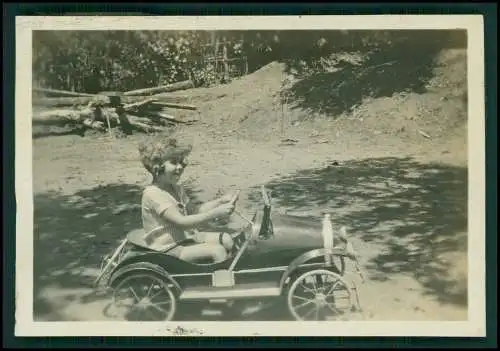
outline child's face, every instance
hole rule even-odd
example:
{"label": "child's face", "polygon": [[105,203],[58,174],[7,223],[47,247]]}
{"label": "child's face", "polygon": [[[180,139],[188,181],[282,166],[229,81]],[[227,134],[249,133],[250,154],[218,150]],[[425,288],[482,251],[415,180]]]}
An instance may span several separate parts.
{"label": "child's face", "polygon": [[187,160],[184,158],[176,160],[169,160],[163,163],[163,168],[158,177],[159,181],[165,184],[177,184],[184,170],[187,165]]}

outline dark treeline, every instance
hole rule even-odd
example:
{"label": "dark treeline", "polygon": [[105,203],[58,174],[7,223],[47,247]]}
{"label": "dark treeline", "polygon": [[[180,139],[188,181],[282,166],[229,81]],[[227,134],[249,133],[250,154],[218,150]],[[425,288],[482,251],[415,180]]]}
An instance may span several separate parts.
{"label": "dark treeline", "polygon": [[217,46],[225,46],[228,58],[239,64],[238,58],[245,58],[249,74],[272,61],[285,62],[288,68],[298,74],[321,69],[320,60],[341,52],[362,54],[373,62],[405,59],[411,63],[426,57],[431,57],[439,49],[447,47],[466,47],[465,31],[411,31],[407,30],[389,31],[299,31],[288,30],[284,31],[220,31],[216,32],[196,31],[35,31],[33,35],[33,77],[35,85],[48,88],[91,93],[108,90],[125,91],[156,86],[189,79],[193,80],[196,86],[209,86],[214,83],[217,72],[214,64],[205,59],[214,53]]}

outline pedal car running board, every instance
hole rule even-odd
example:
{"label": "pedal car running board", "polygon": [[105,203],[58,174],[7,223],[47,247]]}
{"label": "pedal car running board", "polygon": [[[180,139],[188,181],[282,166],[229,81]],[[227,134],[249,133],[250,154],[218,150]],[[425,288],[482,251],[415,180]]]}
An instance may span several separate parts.
{"label": "pedal car running board", "polygon": [[276,286],[259,287],[239,286],[233,287],[220,287],[218,288],[214,287],[208,288],[204,287],[194,288],[189,288],[183,291],[180,296],[180,300],[192,300],[233,299],[244,298],[267,297],[273,297],[281,295],[281,289]]}

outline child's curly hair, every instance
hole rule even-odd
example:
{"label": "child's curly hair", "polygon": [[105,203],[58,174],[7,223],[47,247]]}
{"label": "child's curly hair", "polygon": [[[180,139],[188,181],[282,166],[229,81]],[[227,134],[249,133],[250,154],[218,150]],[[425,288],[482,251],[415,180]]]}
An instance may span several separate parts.
{"label": "child's curly hair", "polygon": [[165,161],[170,161],[178,162],[188,155],[192,149],[192,144],[179,142],[177,138],[173,137],[160,136],[150,138],[139,143],[138,149],[141,161],[146,170],[154,176]]}

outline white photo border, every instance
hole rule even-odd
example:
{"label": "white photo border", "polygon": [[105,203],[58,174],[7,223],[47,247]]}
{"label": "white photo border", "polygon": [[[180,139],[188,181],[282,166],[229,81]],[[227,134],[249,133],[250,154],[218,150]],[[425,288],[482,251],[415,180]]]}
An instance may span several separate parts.
{"label": "white photo border", "polygon": [[[485,128],[484,25],[482,15],[331,15],[315,16],[129,16],[16,16],[16,22],[15,151],[15,191],[17,205],[16,226],[16,314],[15,336],[169,336],[178,327],[191,332],[193,336],[428,336],[482,337],[486,335],[485,246]],[[33,316],[33,217],[31,103],[26,99],[31,99],[32,69],[32,30],[228,30],[232,29],[261,30],[316,30],[335,29],[339,30],[428,29],[466,29],[468,37],[467,61],[468,67],[468,221],[469,234],[468,239],[468,320],[456,322],[408,322],[404,321],[384,322],[210,322],[172,322],[150,323],[116,322],[34,322]]]}

